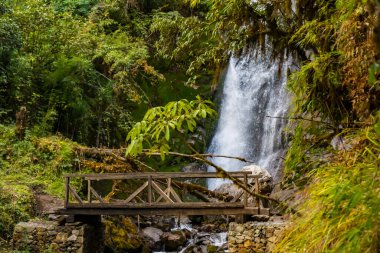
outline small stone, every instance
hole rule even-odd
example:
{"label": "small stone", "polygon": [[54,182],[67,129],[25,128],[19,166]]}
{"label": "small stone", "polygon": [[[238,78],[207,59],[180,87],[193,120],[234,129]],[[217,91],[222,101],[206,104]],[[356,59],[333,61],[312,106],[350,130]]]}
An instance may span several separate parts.
{"label": "small stone", "polygon": [[274,235],[277,236],[282,235],[280,234],[284,231],[277,229],[279,230],[276,230],[274,231]]}
{"label": "small stone", "polygon": [[83,236],[78,236],[76,242],[82,244],[83,244],[84,240]]}
{"label": "small stone", "polygon": [[22,226],[16,225],[14,229],[14,232],[23,232],[24,228]]}
{"label": "small stone", "polygon": [[277,237],[273,236],[269,238],[268,239],[269,242],[274,243],[276,240],[276,238]]}
{"label": "small stone", "polygon": [[67,233],[63,233],[62,232],[58,233],[55,240],[58,242],[63,242],[67,241],[68,235],[67,237]]}
{"label": "small stone", "polygon": [[76,241],[77,240],[77,236],[73,234],[74,235],[72,235],[69,237],[68,237],[67,241]]}
{"label": "small stone", "polygon": [[42,227],[37,227],[36,231],[37,229],[37,232],[45,232],[46,231],[46,227],[40,226]]}
{"label": "small stone", "polygon": [[246,240],[244,243],[244,247],[248,248],[251,247],[252,243],[250,240]]}
{"label": "small stone", "polygon": [[57,235],[57,232],[55,231],[48,231],[46,234],[49,236],[53,236]]}
{"label": "small stone", "polygon": [[79,234],[79,230],[74,230],[73,229],[72,234],[78,236]]}
{"label": "small stone", "polygon": [[238,233],[240,233],[244,231],[245,230],[243,225],[239,224],[237,224],[235,228],[235,231]]}

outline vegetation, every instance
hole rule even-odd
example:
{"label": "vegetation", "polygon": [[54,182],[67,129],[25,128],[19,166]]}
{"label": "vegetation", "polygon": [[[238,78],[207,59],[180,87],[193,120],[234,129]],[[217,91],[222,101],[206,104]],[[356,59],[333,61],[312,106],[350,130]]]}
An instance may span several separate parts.
{"label": "vegetation", "polygon": [[14,128],[2,125],[0,125],[0,196],[0,237],[8,239],[11,235],[15,224],[22,220],[26,220],[35,214],[35,195],[40,189],[53,195],[62,197],[64,187],[64,183],[61,177],[62,173],[73,171],[74,165],[74,147],[78,145],[69,140],[54,136],[50,137],[38,138],[31,136],[28,133],[24,141],[19,141],[16,137]]}
{"label": "vegetation", "polygon": [[[283,186],[295,185],[300,189],[304,204],[294,207],[299,215],[293,217],[293,225],[285,235],[277,248],[277,252],[377,252],[380,244],[379,204],[380,108],[379,100],[380,54],[380,3],[376,0],[261,0],[257,1],[229,0],[159,0],[155,1],[107,0],[4,0],[0,5],[0,237],[8,239],[15,223],[33,216],[34,195],[38,189],[59,197],[63,192],[62,172],[78,171],[113,172],[143,170],[142,166],[176,170],[190,157],[200,157],[207,163],[206,156],[201,156],[206,146],[208,136],[216,114],[211,101],[224,68],[230,56],[243,54],[253,45],[259,45],[264,52],[266,43],[270,43],[275,47],[272,57],[282,59],[286,52],[298,54],[300,68],[293,72],[288,81],[289,90],[293,93],[293,106],[287,131],[290,138],[289,147],[286,157]],[[111,222],[106,229],[116,237],[108,243],[119,249],[129,246],[143,247],[137,239],[122,240],[124,229]],[[15,116],[22,105],[27,108],[26,135],[17,135],[21,126],[15,126]],[[163,161],[140,155],[146,150],[167,159]],[[166,155],[176,151],[185,156],[175,158]],[[104,148],[103,152],[86,146]]]}

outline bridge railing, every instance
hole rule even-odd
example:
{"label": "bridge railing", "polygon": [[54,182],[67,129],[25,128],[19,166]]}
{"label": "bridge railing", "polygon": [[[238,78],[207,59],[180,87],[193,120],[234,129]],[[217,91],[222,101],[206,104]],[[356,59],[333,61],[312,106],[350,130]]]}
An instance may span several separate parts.
{"label": "bridge railing", "polygon": [[[248,201],[249,197],[246,191],[240,191],[234,198],[220,202],[203,202],[184,200],[178,189],[182,187],[186,187],[184,179],[192,180],[197,179],[219,178],[217,173],[213,172],[174,172],[170,173],[166,172],[139,172],[135,173],[115,173],[93,174],[68,174],[64,175],[65,181],[65,198],[64,209],[77,208],[144,208],[148,207],[167,208],[192,208],[196,207],[200,208],[213,207],[218,206],[219,203],[221,208],[235,207],[247,208],[252,207],[256,201],[256,208],[259,208],[259,200]],[[135,187],[129,191],[124,199],[107,199],[95,190],[94,183],[102,180],[115,180],[122,181],[133,180]],[[248,188],[254,192],[259,193],[259,176],[252,175],[251,172],[229,172],[230,175],[239,180]],[[78,179],[88,185],[84,188],[85,192],[78,193],[77,189],[73,186],[72,181],[78,181]],[[206,189],[200,186],[200,189]]]}

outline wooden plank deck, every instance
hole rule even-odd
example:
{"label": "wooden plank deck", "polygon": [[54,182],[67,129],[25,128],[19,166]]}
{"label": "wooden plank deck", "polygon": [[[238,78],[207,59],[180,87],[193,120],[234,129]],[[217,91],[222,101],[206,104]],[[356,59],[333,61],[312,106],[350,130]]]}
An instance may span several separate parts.
{"label": "wooden plank deck", "polygon": [[116,207],[116,206],[111,208],[105,207],[91,207],[87,208],[79,207],[74,207],[58,209],[55,214],[68,215],[144,215],[148,216],[152,215],[173,216],[210,215],[269,215],[269,208],[245,207],[247,208],[235,207],[221,208],[217,206],[212,207],[198,208],[178,208],[174,207],[170,208],[158,207],[152,208],[148,207],[140,208],[134,208]]}

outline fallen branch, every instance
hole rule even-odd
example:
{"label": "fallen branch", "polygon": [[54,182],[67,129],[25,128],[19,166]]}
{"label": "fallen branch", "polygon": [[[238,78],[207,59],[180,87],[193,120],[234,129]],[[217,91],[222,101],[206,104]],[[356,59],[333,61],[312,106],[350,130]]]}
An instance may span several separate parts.
{"label": "fallen branch", "polygon": [[[105,155],[112,156],[119,160],[124,162],[128,162],[133,161],[132,159],[123,157],[125,153],[126,149],[125,148],[119,149],[112,149],[92,148],[78,148],[77,151],[84,154],[93,155],[103,156]],[[223,155],[217,154],[198,154],[199,156],[206,157],[217,157],[222,158],[235,159],[244,162],[250,163],[254,163],[254,162],[242,157],[230,156]],[[149,155],[151,150],[145,149],[144,148],[143,153],[147,155]],[[182,153],[172,152],[168,152],[169,155],[174,155],[179,156],[177,155]],[[191,158],[192,155],[189,155],[188,158]]]}
{"label": "fallen branch", "polygon": [[315,120],[301,117],[286,117],[272,116],[266,115],[267,118],[279,119],[292,120],[300,120],[307,121],[315,123],[319,123],[324,124],[333,129],[334,129],[338,128],[336,127],[331,124],[327,122]]}

